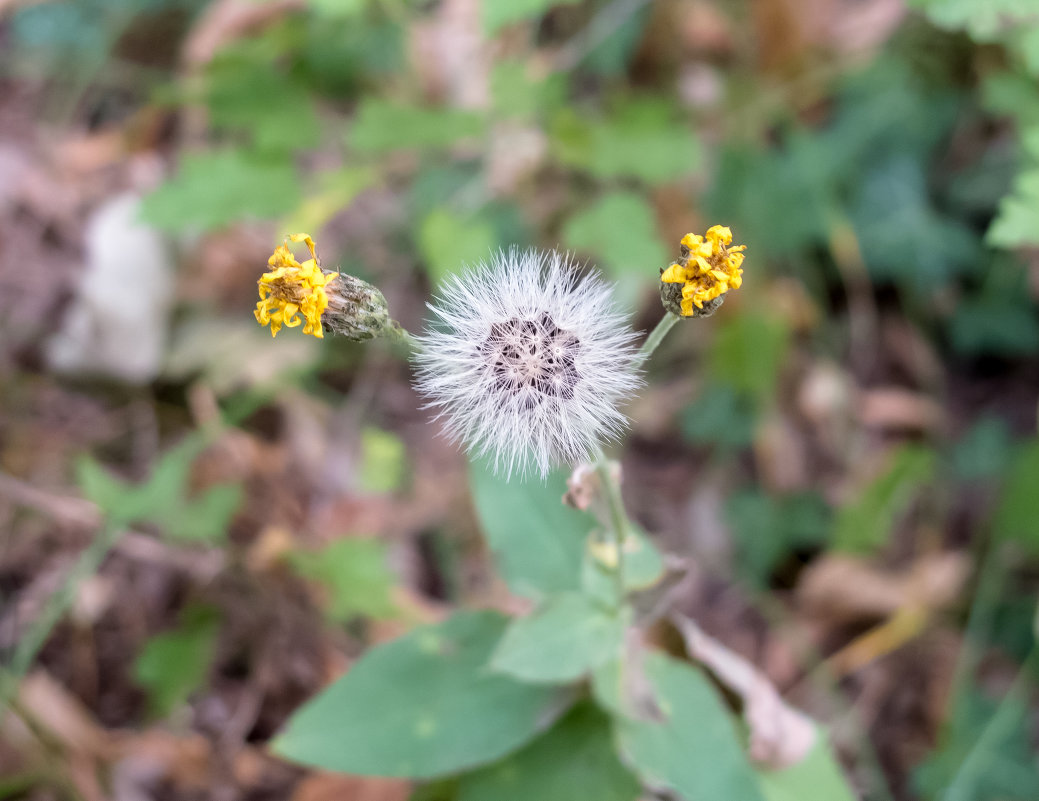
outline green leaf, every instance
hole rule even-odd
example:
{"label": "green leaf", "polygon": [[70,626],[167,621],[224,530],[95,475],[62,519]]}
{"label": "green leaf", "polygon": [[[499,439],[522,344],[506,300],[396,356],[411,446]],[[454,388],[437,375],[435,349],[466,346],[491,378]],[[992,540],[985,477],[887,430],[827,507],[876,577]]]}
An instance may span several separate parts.
{"label": "green leaf", "polygon": [[749,311],[745,313],[724,317],[710,352],[710,368],[712,376],[738,392],[745,393],[755,400],[760,409],[773,401],[780,372],[788,356],[791,332],[788,323],[780,317],[761,312]]}
{"label": "green leaf", "polygon": [[976,481],[1001,475],[1013,457],[1013,439],[1006,421],[999,418],[986,416],[970,427],[957,444],[952,456],[952,464],[956,477],[964,481]]}
{"label": "green leaf", "polygon": [[191,464],[202,448],[201,439],[191,438],[162,455],[147,480],[137,485],[119,481],[90,459],[82,459],[77,467],[77,479],[86,497],[96,503],[109,519],[118,524],[146,522],[156,525],[170,538],[191,541],[215,542],[224,539],[230,522],[244,495],[240,486],[227,484],[214,486],[192,498],[188,486]]}
{"label": "green leaf", "polygon": [[660,714],[659,720],[622,716],[615,718],[615,732],[621,755],[650,788],[672,791],[688,801],[705,801],[709,799],[738,799],[742,801],[764,801],[758,782],[741,744],[732,718],[708,680],[699,669],[658,652],[648,652],[645,657],[645,668]]}
{"label": "green leaf", "polygon": [[609,718],[590,703],[581,703],[550,730],[522,750],[495,764],[461,778],[456,801],[635,801],[641,790],[639,783],[619,762],[613,748]]}
{"label": "green leaf", "polygon": [[563,5],[575,5],[581,0],[482,0],[482,18],[484,31],[489,35],[493,35],[505,26],[522,21],[539,17],[552,8]]}
{"label": "green leaf", "polygon": [[641,98],[630,100],[614,108],[608,119],[594,119],[569,109],[559,113],[554,121],[552,131],[554,150],[559,161],[565,165],[584,170],[601,179],[632,177],[653,184],[671,183],[695,172],[700,167],[701,157],[699,145],[690,127],[679,118],[674,103],[664,99]]}
{"label": "green leaf", "polygon": [[77,483],[85,498],[97,505],[103,514],[115,525],[126,524],[139,517],[145,511],[139,502],[133,486],[115,477],[91,457],[85,455],[78,459],[75,466]]}
{"label": "green leaf", "polygon": [[292,715],[286,730],[275,739],[272,750],[289,760],[328,770],[371,775],[425,779],[465,770],[496,760],[519,747],[550,725],[568,705],[569,695],[554,688],[525,685],[486,670],[489,658],[507,623],[505,616],[486,611],[457,613],[442,624],[418,628],[400,639],[372,648],[342,677]]}
{"label": "green leaf", "polygon": [[481,135],[484,127],[483,117],[476,113],[445,108],[426,108],[389,102],[367,97],[361,104],[349,137],[350,146],[358,152],[378,154],[400,149],[433,149],[451,146],[460,140]]}
{"label": "green leaf", "polygon": [[738,392],[731,386],[724,383],[712,382],[703,388],[699,395],[682,413],[680,423],[682,434],[689,442],[699,445],[715,445],[724,449],[739,449],[752,445],[755,429],[756,417],[753,399],[745,393]]}
{"label": "green leaf", "polygon": [[849,787],[842,771],[829,748],[825,732],[817,730],[816,743],[807,756],[794,766],[779,770],[758,769],[758,778],[767,801],[856,801],[856,795]]}
{"label": "green leaf", "polygon": [[993,520],[993,528],[998,536],[1019,542],[1034,554],[1039,555],[1039,440],[1033,439],[1021,447],[1010,468]]}
{"label": "green leaf", "polygon": [[739,571],[744,579],[759,588],[767,587],[774,570],[797,549],[820,546],[825,542],[831,529],[830,509],[817,493],[804,493],[774,497],[754,488],[734,493],[727,501],[726,516],[740,550]]}
{"label": "green leaf", "polygon": [[407,466],[407,453],[403,441],[396,435],[368,425],[361,431],[361,461],[359,473],[360,488],[365,492],[378,493],[388,493],[400,488],[405,477]]}
{"label": "green leaf", "polygon": [[552,73],[547,76],[537,76],[525,63],[516,61],[500,61],[494,65],[491,76],[491,91],[496,117],[508,119],[515,118],[533,120],[564,104],[566,96],[566,77],[559,73]]}
{"label": "green leaf", "polygon": [[226,539],[228,527],[244,496],[242,487],[235,485],[219,485],[211,488],[193,500],[179,504],[175,502],[161,514],[153,516],[153,521],[164,528],[165,533],[171,538],[184,541],[218,543]]}
{"label": "green leaf", "polygon": [[240,131],[247,134],[258,149],[274,151],[298,151],[316,146],[320,139],[320,123],[312,100],[304,86],[297,85],[271,63],[259,60],[270,55],[247,50],[233,50],[219,55],[206,72],[206,98],[210,123],[218,130]]}
{"label": "green leaf", "polygon": [[574,681],[608,661],[618,657],[623,642],[627,616],[619,611],[604,609],[586,596],[578,593],[563,593],[551,597],[530,615],[513,621],[495,651],[491,664],[492,668],[522,681],[538,683],[566,683]]}
{"label": "green leaf", "polygon": [[566,246],[593,256],[612,279],[623,282],[620,294],[632,298],[659,278],[659,269],[669,263],[668,253],[662,245],[657,233],[654,212],[642,195],[633,192],[617,191],[603,196],[568,220],[563,227],[562,236]]}
{"label": "green leaf", "polygon": [[[913,778],[913,789],[919,797],[956,801],[1022,801],[1039,797],[1039,764],[1036,760],[1027,703],[1012,704],[1000,711],[999,703],[983,694],[975,687],[968,686],[957,701],[937,747],[917,769]],[[971,770],[962,770],[969,759],[975,767]],[[997,721],[992,720],[998,713],[1002,719]]]}
{"label": "green leaf", "polygon": [[904,445],[893,452],[887,469],[864,488],[855,500],[843,507],[838,513],[833,538],[835,548],[843,551],[868,552],[886,545],[896,520],[906,509],[918,491],[932,479],[936,464],[935,455],[931,450],[913,445]]}
{"label": "green leaf", "polygon": [[289,554],[289,563],[298,574],[321,585],[327,596],[326,613],[333,621],[346,622],[358,616],[381,618],[393,617],[396,611],[390,595],[396,580],[388,564],[386,545],[380,540],[349,537],[337,540],[318,550],[299,550]]}
{"label": "green leaf", "polygon": [[422,222],[419,231],[419,247],[432,282],[438,286],[449,276],[462,270],[465,266],[486,260],[496,245],[495,230],[488,222],[477,219],[464,219],[439,206],[431,211]]}
{"label": "green leaf", "polygon": [[584,553],[585,535],[595,524],[591,518],[563,504],[561,499],[565,489],[566,473],[558,470],[545,478],[507,479],[494,475],[486,463],[472,462],[470,468],[470,482],[475,506],[483,532],[511,591],[518,595],[536,600],[552,594],[580,588],[580,569]]}
{"label": "green leaf", "polygon": [[293,209],[300,201],[298,178],[292,164],[286,160],[266,160],[234,150],[185,156],[176,175],[142,200],[142,216],[148,222],[164,230],[181,231],[192,228],[209,229],[216,228],[237,220],[256,219],[273,219]]}
{"label": "green leaf", "polygon": [[1039,166],[1034,166],[1016,177],[1011,194],[1001,201],[998,212],[986,235],[987,242],[992,246],[1004,248],[1013,248],[1039,245]]}
{"label": "green leaf", "polygon": [[910,0],[910,5],[925,12],[934,24],[947,29],[964,29],[973,37],[981,41],[989,41],[1008,30],[1012,30],[1016,22],[1034,21],[1036,13],[1035,0]]}
{"label": "green leaf", "polygon": [[215,609],[205,607],[186,609],[177,628],[150,638],[135,661],[133,669],[135,681],[148,692],[151,711],[157,717],[165,717],[188,700],[189,696],[204,683],[213,659],[220,623]]}

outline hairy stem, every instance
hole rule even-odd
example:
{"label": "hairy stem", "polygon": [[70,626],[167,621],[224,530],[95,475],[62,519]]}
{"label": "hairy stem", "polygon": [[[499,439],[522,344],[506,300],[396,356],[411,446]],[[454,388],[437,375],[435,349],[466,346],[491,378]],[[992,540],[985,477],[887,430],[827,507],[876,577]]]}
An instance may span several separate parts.
{"label": "hairy stem", "polygon": [[610,463],[600,448],[596,454],[596,468],[607,502],[610,519],[609,527],[616,550],[616,565],[614,570],[618,596],[618,605],[622,603],[626,595],[624,580],[624,546],[629,536],[630,524],[624,506],[619,484],[609,467]]}
{"label": "hairy stem", "polygon": [[648,359],[657,348],[663,339],[680,318],[676,315],[670,312],[666,312],[640,348],[639,353],[643,362],[647,361]]}

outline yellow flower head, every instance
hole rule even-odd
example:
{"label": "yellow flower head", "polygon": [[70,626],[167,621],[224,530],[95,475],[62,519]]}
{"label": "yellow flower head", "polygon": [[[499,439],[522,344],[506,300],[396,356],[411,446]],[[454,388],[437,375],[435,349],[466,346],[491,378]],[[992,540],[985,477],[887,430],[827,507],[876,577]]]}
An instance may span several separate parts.
{"label": "yellow flower head", "polygon": [[[272,269],[262,275],[258,283],[260,300],[257,304],[254,314],[258,322],[265,326],[269,324],[273,337],[283,327],[296,327],[305,321],[303,332],[323,339],[321,318],[329,303],[325,287],[337,277],[337,273],[326,273],[320,267],[316,256],[314,241],[304,232],[287,237],[285,243],[277,247],[267,263]],[[305,242],[312,257],[300,264],[288,248],[288,242]]]}
{"label": "yellow flower head", "polygon": [[696,316],[705,311],[705,304],[709,304],[722,296],[730,289],[740,288],[742,280],[743,245],[731,246],[732,238],[731,230],[726,226],[715,225],[708,230],[705,236],[689,233],[681,240],[682,250],[682,259],[674,263],[661,274],[661,282],[668,284],[682,284],[680,308],[682,317]]}

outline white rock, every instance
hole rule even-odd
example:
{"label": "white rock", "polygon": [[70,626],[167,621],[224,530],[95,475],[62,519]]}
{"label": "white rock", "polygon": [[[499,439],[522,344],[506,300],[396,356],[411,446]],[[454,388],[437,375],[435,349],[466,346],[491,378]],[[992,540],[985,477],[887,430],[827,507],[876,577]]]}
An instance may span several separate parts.
{"label": "white rock", "polygon": [[110,199],[88,219],[86,234],[86,265],[77,296],[68,311],[60,330],[48,344],[47,356],[51,367],[60,373],[101,375],[132,383],[144,383],[154,378],[161,369],[174,288],[174,264],[164,241],[158,232],[140,220],[140,197],[133,193],[126,193]]}

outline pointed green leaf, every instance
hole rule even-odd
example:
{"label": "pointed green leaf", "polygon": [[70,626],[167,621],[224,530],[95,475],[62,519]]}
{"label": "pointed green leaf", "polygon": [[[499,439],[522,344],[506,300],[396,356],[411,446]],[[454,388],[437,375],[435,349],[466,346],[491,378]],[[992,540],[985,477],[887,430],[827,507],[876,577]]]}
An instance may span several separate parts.
{"label": "pointed green leaf", "polygon": [[716,799],[738,799],[742,801],[765,801],[759,784],[738,737],[734,721],[710,683],[699,669],[657,652],[646,653],[645,670],[660,713],[660,720],[623,716],[615,718],[616,735],[621,754],[649,787],[675,792],[686,801],[712,801]]}
{"label": "pointed green leaf", "polygon": [[554,593],[580,589],[579,578],[586,534],[596,524],[590,517],[562,504],[566,475],[565,471],[556,471],[544,479],[537,477],[507,479],[493,473],[486,464],[475,462],[470,466],[470,481],[474,502],[484,535],[497,560],[499,569],[514,594],[537,600]]}
{"label": "pointed green leaf", "polygon": [[790,767],[779,770],[758,770],[758,778],[767,801],[856,801],[856,795],[850,788],[826,740],[825,732],[817,728],[817,740],[811,751],[802,761]]}
{"label": "pointed green leaf", "polygon": [[296,712],[273,744],[274,751],[289,760],[328,770],[392,777],[431,778],[471,768],[496,760],[527,742],[553,722],[568,704],[569,695],[556,689],[522,684],[487,670],[489,658],[508,621],[504,616],[487,611],[458,613],[439,625],[421,627],[395,641],[373,647],[342,677]]}
{"label": "pointed green leaf", "polygon": [[626,620],[619,610],[607,610],[580,593],[564,593],[552,597],[530,615],[513,621],[508,628],[492,659],[491,668],[524,681],[542,683],[564,683],[574,681],[595,668],[618,656],[623,643]]}
{"label": "pointed green leaf", "polygon": [[551,730],[520,751],[495,764],[461,778],[456,801],[633,801],[640,795],[640,784],[620,763],[613,749],[609,718],[592,704],[582,703],[576,707]]}

